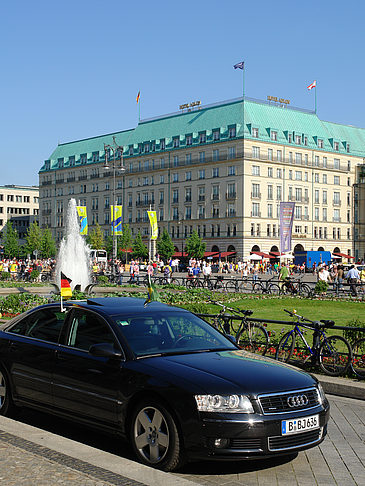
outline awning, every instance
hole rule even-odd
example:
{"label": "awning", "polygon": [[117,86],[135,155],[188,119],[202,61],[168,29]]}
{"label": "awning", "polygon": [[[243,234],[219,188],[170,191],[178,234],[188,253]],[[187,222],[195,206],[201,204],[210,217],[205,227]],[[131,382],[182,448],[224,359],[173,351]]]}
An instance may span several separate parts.
{"label": "awning", "polygon": [[214,252],[210,251],[206,251],[204,254],[204,257],[209,257],[214,255],[218,256],[219,254],[220,253],[216,251]]}
{"label": "awning", "polygon": [[258,252],[253,252],[251,253],[256,254],[262,257],[263,258],[273,258],[272,256],[264,252],[260,252],[256,251]]}
{"label": "awning", "polygon": [[334,253],[332,254],[343,258],[351,259],[354,259],[355,257],[341,253]]}
{"label": "awning", "polygon": [[180,257],[188,257],[188,254],[184,252],[182,255],[182,252],[175,252],[172,256],[173,258]]}
{"label": "awning", "polygon": [[[269,253],[274,256],[277,257],[281,255],[284,255],[284,253],[277,252],[273,251],[270,251]],[[272,259],[272,256],[271,257]]]}
{"label": "awning", "polygon": [[236,251],[228,251],[224,252],[221,252],[217,254],[215,254],[216,257],[219,256],[222,258],[227,258],[225,257],[231,256],[237,253]]}

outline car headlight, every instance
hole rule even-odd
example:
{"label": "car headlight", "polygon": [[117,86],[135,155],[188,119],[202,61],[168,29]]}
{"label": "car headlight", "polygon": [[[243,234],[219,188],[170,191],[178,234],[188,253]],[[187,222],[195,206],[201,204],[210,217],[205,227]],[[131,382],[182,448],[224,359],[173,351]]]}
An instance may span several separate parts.
{"label": "car headlight", "polygon": [[326,396],[324,391],[320,383],[318,381],[317,386],[318,394],[319,404],[322,405],[326,400]]}
{"label": "car headlight", "polygon": [[236,413],[255,413],[250,400],[247,396],[241,395],[195,395],[195,398],[197,405],[198,410],[204,412],[213,412]]}

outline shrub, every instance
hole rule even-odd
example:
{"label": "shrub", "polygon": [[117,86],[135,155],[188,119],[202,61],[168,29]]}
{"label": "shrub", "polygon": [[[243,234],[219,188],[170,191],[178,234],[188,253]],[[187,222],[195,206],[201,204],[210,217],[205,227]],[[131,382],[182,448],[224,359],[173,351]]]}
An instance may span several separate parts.
{"label": "shrub", "polygon": [[[361,329],[353,329],[355,330],[347,329],[349,330],[344,330],[343,334],[344,336],[350,343],[352,345],[360,338],[365,336],[365,332],[360,330]],[[346,324],[350,327],[359,328],[365,328],[365,322],[358,319],[353,319]]]}
{"label": "shrub", "polygon": [[10,274],[11,273],[2,271],[1,273],[0,271],[0,280],[10,280]]}
{"label": "shrub", "polygon": [[30,280],[33,281],[38,280],[40,273],[38,270],[33,270],[30,275]]}
{"label": "shrub", "polygon": [[314,290],[315,293],[319,294],[327,292],[328,286],[327,282],[323,281],[324,280],[319,280],[316,284]]}
{"label": "shrub", "polygon": [[97,277],[97,282],[101,284],[104,284],[105,285],[109,283],[109,280],[107,276],[103,275]]}

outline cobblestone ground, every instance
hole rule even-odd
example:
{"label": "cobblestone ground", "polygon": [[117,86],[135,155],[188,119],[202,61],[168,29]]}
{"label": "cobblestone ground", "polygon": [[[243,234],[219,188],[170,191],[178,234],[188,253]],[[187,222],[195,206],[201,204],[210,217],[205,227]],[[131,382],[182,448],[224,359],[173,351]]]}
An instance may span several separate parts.
{"label": "cobblestone ground", "polygon": [[333,486],[365,486],[365,402],[346,398],[330,397],[331,407],[331,418],[328,429],[328,435],[321,445],[307,451],[299,453],[292,461],[282,460],[254,461],[247,463],[207,463],[187,466],[186,470],[180,476],[195,482],[206,485],[233,486]]}
{"label": "cobblestone ground", "polygon": [[[365,402],[346,398],[330,397],[332,409],[327,438],[320,446],[301,453],[290,459],[280,459],[261,461],[222,463],[207,462],[187,465],[179,474],[170,475],[171,482],[163,485],[174,485],[178,476],[202,485],[239,486],[365,486]],[[131,485],[136,486],[141,484],[79,460],[67,456],[67,451],[61,454],[0,431],[0,484],[8,486],[38,486],[67,485],[88,486]]]}

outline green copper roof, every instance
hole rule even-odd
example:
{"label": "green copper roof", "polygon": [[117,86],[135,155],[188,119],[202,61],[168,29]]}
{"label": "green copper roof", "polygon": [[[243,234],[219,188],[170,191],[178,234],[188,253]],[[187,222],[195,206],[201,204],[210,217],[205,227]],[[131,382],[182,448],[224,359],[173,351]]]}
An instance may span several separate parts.
{"label": "green copper roof", "polygon": [[[245,138],[252,139],[252,128],[257,128],[259,132],[258,141],[271,141],[270,134],[273,130],[277,132],[277,144],[286,144],[295,150],[295,134],[307,138],[308,146],[299,145],[303,148],[312,149],[318,149],[317,140],[323,139],[323,150],[346,155],[348,143],[350,155],[365,156],[365,129],[323,121],[313,112],[270,104],[266,102],[246,98],[244,104],[245,111],[243,120],[243,101],[239,99],[203,107],[194,111],[157,117],[153,119],[141,121],[136,128],[105,135],[58,145],[50,157],[50,169],[58,168],[57,162],[59,158],[64,158],[64,167],[68,166],[68,158],[74,155],[77,166],[80,160],[80,154],[88,153],[88,162],[90,162],[92,152],[99,152],[102,161],[104,149],[104,144],[112,144],[112,137],[115,136],[117,145],[124,146],[124,155],[128,156],[131,145],[135,156],[140,155],[138,146],[149,142],[155,142],[155,152],[149,152],[151,157],[156,157],[158,153],[163,153],[160,149],[160,140],[165,139],[165,150],[173,149],[173,138],[178,137],[180,141],[180,148],[185,148],[185,135],[192,135],[192,146],[205,146],[199,143],[199,132],[206,132],[206,144],[213,143],[212,131],[216,129],[220,129],[220,141],[229,140],[228,127],[236,127],[236,138],[242,138],[243,121],[245,129],[244,134]],[[334,142],[339,143],[339,151],[334,151]],[[292,144],[288,140],[289,132],[292,137]],[[40,171],[47,170],[44,164]]]}

